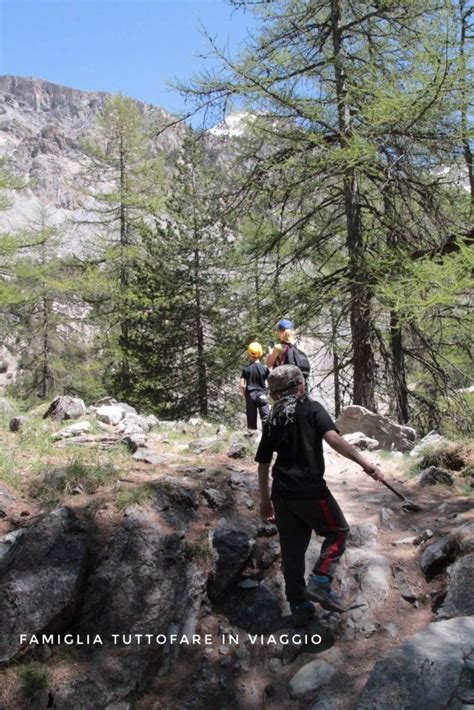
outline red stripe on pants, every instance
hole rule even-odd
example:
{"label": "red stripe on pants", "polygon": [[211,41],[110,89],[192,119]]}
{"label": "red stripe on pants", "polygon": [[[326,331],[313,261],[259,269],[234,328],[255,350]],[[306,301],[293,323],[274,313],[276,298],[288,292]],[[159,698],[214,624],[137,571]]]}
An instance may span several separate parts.
{"label": "red stripe on pants", "polygon": [[338,532],[337,538],[333,545],[330,548],[325,559],[319,567],[318,571],[325,574],[331,565],[333,556],[336,556],[345,539],[345,534],[339,530],[336,522],[325,499],[321,499],[319,502],[326,521],[329,525],[330,532]]}

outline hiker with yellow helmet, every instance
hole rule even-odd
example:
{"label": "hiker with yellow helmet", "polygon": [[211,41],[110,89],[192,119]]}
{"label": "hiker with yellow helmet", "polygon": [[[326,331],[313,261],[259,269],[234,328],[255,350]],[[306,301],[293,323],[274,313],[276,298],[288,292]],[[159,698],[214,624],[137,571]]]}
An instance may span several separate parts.
{"label": "hiker with yellow helmet", "polygon": [[270,409],[268,403],[266,381],[271,370],[259,361],[263,354],[263,349],[259,342],[254,341],[250,343],[247,349],[247,354],[251,362],[242,371],[239,387],[241,396],[245,398],[246,404],[247,428],[252,432],[257,432],[257,411],[259,414],[263,425],[268,418]]}

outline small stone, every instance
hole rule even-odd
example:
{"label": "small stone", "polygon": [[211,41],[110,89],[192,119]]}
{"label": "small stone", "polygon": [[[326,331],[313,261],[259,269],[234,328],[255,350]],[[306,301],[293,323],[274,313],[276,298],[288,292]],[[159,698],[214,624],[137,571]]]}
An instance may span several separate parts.
{"label": "small stone", "polygon": [[427,541],[427,540],[432,538],[434,533],[431,530],[427,529],[428,530],[424,530],[421,534],[416,537],[413,544],[415,545],[419,545]]}
{"label": "small stone", "polygon": [[248,449],[246,445],[242,443],[236,443],[231,446],[227,452],[227,457],[235,459],[244,459],[247,454]]}
{"label": "small stone", "polygon": [[395,546],[407,544],[416,544],[415,542],[417,538],[415,537],[417,536],[413,536],[409,537],[403,538],[402,539],[392,542],[392,545]]}
{"label": "small stone", "polygon": [[333,667],[321,659],[317,659],[303,666],[291,679],[288,687],[290,698],[295,699],[299,698],[308,693],[318,689],[331,680],[336,672]]}
{"label": "small stone", "polygon": [[229,655],[230,651],[230,650],[229,646],[225,645],[221,645],[218,650],[220,655],[226,656]]}
{"label": "small stone", "polygon": [[9,428],[11,432],[16,432],[20,431],[27,422],[28,421],[28,417],[24,416],[16,416],[11,419],[9,424]]}
{"label": "small stone", "polygon": [[251,579],[245,579],[238,583],[238,587],[242,589],[252,589],[259,586],[259,582],[255,580]]}
{"label": "small stone", "polygon": [[212,508],[218,508],[225,504],[227,500],[227,496],[223,491],[212,488],[204,489],[202,493],[204,497]]}

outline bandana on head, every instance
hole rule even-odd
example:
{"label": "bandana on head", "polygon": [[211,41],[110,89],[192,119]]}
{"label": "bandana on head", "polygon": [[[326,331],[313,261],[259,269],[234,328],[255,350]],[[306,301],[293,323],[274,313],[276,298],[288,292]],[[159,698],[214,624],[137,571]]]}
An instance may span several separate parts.
{"label": "bandana on head", "polygon": [[271,372],[268,378],[268,383],[271,394],[277,399],[273,406],[269,420],[270,427],[274,427],[278,425],[285,427],[293,422],[296,405],[306,397],[295,391],[304,381],[302,373],[298,367],[291,365],[284,365],[276,368]]}
{"label": "bandana on head", "polygon": [[269,426],[286,426],[293,423],[295,410],[299,401],[303,401],[306,397],[306,395],[295,394],[291,394],[280,398],[275,403],[272,408],[269,420]]}

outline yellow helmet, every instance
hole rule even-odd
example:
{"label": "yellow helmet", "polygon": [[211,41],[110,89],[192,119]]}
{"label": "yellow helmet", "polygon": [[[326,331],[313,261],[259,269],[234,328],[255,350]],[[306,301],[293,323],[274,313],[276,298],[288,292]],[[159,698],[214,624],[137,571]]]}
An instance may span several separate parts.
{"label": "yellow helmet", "polygon": [[247,350],[248,355],[252,357],[259,358],[263,355],[263,350],[261,344],[257,342],[251,342],[248,347]]}

